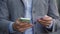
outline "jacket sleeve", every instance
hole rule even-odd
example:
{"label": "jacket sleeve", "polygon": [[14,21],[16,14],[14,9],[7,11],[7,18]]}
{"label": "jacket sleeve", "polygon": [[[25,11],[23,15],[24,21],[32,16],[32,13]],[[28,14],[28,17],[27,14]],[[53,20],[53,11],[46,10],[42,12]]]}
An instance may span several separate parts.
{"label": "jacket sleeve", "polygon": [[59,22],[60,19],[58,11],[58,9],[57,5],[56,0],[49,0],[48,10],[48,14],[47,15],[53,18],[53,25],[52,32],[58,31],[57,30],[57,29],[59,25],[58,25],[60,21]]}
{"label": "jacket sleeve", "polygon": [[5,0],[0,0],[0,32],[2,32],[8,34],[9,33],[8,28],[9,26],[8,25],[12,22],[10,21],[9,20],[9,14],[7,6],[7,1]]}

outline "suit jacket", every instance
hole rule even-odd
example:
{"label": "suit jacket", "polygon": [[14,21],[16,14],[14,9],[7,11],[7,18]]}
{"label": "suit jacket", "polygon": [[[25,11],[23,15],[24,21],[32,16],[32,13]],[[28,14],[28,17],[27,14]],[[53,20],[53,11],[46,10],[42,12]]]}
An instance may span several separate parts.
{"label": "suit jacket", "polygon": [[[59,16],[57,7],[56,0],[33,0],[33,4],[32,7],[33,5],[32,10],[33,23],[34,21],[33,25],[34,23],[34,34],[50,34],[50,33],[55,31],[56,29],[56,23],[59,23],[59,19],[58,16]],[[22,17],[24,17],[25,12],[24,11],[24,2],[23,4],[22,0],[0,0],[0,34],[9,34],[8,25],[12,22],[14,22],[17,18]],[[55,22],[53,19],[54,23],[52,29],[52,31],[51,32],[44,27],[40,24],[35,22],[36,19],[39,18],[43,17],[45,15],[51,16],[54,20],[55,18]],[[23,33],[16,31],[18,32],[10,33],[11,34],[23,34]]]}
{"label": "suit jacket", "polygon": [[60,14],[60,0],[57,0],[57,1],[59,12]]}

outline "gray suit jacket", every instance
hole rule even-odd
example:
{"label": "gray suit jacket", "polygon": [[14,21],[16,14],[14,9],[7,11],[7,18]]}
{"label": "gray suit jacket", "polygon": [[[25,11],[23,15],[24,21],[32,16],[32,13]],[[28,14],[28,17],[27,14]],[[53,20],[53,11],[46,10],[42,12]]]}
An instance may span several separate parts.
{"label": "gray suit jacket", "polygon": [[[50,34],[50,31],[48,30],[40,24],[35,22],[34,23],[35,19],[36,19],[41,17],[45,15],[51,16],[54,20],[55,18],[55,22],[53,19],[54,23],[52,29],[53,33],[56,29],[56,23],[59,23],[59,19],[58,16],[59,16],[57,7],[56,2],[56,0],[33,0],[32,14],[33,18],[34,25],[34,34]],[[24,17],[25,12],[24,11],[24,5],[22,1],[20,0],[0,0],[0,34],[9,34],[9,32],[8,27],[10,23],[15,21],[16,19],[20,17]],[[21,34],[23,33],[16,31],[18,32],[11,33],[14,34]]]}

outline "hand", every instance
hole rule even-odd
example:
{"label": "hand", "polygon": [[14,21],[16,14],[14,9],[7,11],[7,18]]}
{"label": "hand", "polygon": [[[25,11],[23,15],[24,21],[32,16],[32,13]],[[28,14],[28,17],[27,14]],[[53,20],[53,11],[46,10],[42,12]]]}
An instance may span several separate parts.
{"label": "hand", "polygon": [[32,27],[32,24],[30,24],[26,22],[22,22],[18,20],[16,20],[16,21],[13,25],[13,29],[19,31],[19,32],[23,32],[27,29]]}
{"label": "hand", "polygon": [[44,26],[45,26],[45,27],[50,25],[52,20],[52,17],[50,17],[46,15],[44,17],[37,20],[38,22]]}

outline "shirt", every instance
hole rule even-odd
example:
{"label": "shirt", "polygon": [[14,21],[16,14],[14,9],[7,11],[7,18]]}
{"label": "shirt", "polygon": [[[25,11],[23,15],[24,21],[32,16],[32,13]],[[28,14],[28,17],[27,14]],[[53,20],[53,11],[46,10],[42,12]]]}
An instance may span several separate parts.
{"label": "shirt", "polygon": [[[28,18],[32,19],[32,14],[31,16],[32,12],[31,14],[32,9],[31,11],[32,7],[32,0],[23,0],[25,7],[25,18]],[[27,29],[24,33],[25,34],[33,34],[33,32],[32,28]],[[31,23],[31,22],[30,21],[30,23]]]}

